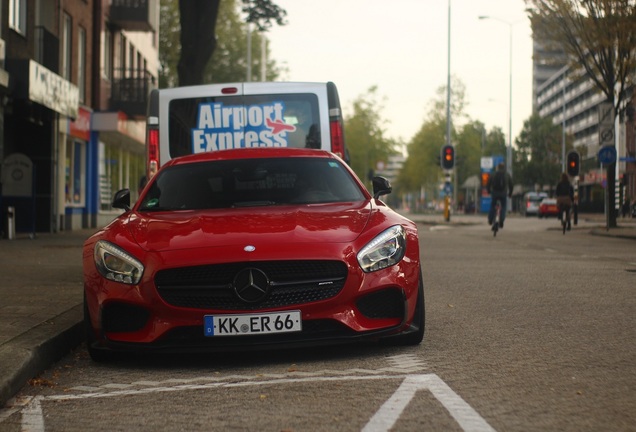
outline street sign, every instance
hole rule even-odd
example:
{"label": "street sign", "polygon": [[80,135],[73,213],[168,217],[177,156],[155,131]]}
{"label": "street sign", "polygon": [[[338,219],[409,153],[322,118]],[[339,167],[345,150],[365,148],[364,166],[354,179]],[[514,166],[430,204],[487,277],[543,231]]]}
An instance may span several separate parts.
{"label": "street sign", "polygon": [[624,162],[629,162],[633,163],[636,162],[636,157],[631,156],[627,156],[625,157],[621,157],[620,156],[619,161]]}
{"label": "street sign", "polygon": [[613,146],[604,146],[599,150],[597,155],[599,162],[605,165],[611,164],[616,162],[616,148]]}
{"label": "street sign", "polygon": [[452,184],[450,181],[446,181],[444,185],[444,190],[447,195],[448,195],[452,194],[453,188]]}

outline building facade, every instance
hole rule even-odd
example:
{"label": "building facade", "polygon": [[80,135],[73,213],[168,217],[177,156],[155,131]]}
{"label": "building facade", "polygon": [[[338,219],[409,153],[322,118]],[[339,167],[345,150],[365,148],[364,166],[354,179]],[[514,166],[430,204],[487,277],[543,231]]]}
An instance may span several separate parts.
{"label": "building facade", "polygon": [[579,206],[584,211],[604,211],[604,189],[606,185],[606,171],[601,165],[597,156],[600,149],[605,146],[616,146],[618,159],[617,163],[615,201],[614,205],[617,209],[626,201],[636,196],[636,173],[634,131],[634,102],[628,103],[619,117],[618,136],[614,128],[612,110],[605,97],[588,77],[576,77],[567,64],[567,58],[560,46],[545,38],[537,26],[533,26],[533,110],[543,117],[551,118],[555,124],[562,125],[566,133],[573,137],[573,146],[581,153],[582,161],[579,179]]}
{"label": "building facade", "polygon": [[34,234],[103,226],[117,214],[110,207],[110,196],[117,188],[130,187],[134,194],[144,169],[145,113],[148,93],[158,80],[158,44],[159,0],[0,0],[0,61],[4,50],[4,68],[0,68],[0,167],[0,211],[3,223],[1,231],[5,231],[7,218],[14,216],[16,231]]}

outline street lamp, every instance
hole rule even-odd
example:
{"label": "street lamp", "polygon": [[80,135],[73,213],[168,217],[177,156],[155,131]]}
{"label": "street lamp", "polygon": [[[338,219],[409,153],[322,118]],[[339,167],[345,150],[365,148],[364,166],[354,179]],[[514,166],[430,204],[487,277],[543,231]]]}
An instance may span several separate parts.
{"label": "street lamp", "polygon": [[508,144],[506,152],[506,164],[511,177],[512,175],[512,29],[513,25],[521,21],[511,22],[495,17],[484,15],[478,17],[481,20],[488,19],[492,19],[508,25],[509,27],[509,123]]}

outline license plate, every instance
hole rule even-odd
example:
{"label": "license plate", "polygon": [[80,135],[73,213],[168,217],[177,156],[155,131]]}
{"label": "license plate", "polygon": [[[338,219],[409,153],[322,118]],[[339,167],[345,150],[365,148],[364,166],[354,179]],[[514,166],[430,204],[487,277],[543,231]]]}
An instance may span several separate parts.
{"label": "license plate", "polygon": [[276,312],[256,314],[216,315],[204,315],[204,335],[208,337],[265,334],[294,332],[298,332],[302,330],[301,311],[288,311],[284,312]]}

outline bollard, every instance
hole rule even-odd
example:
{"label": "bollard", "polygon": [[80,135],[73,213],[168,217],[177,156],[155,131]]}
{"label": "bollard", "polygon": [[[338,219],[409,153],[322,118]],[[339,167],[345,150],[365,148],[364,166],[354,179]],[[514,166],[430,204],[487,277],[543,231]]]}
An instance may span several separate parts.
{"label": "bollard", "polygon": [[15,239],[15,207],[11,206],[7,208],[7,235],[9,240],[11,240]]}

